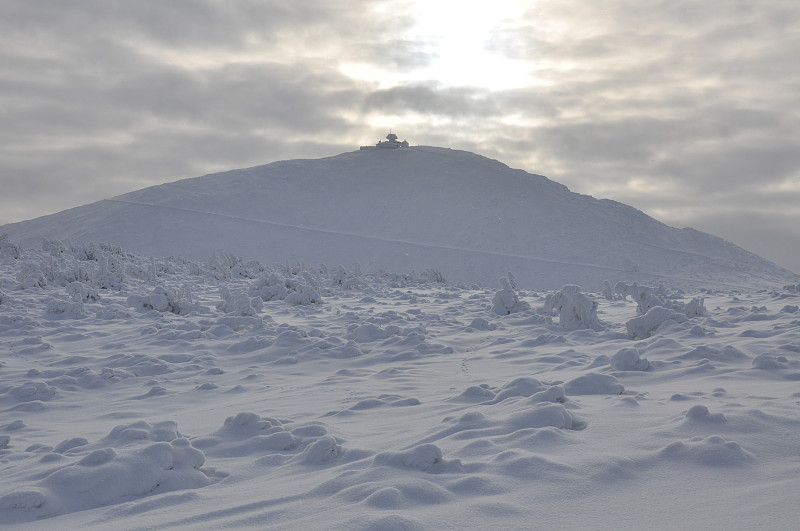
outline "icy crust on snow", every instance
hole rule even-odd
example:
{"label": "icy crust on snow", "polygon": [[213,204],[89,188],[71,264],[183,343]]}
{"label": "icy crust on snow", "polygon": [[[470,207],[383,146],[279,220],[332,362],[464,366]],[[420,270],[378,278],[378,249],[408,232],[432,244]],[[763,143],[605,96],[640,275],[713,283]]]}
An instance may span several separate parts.
{"label": "icy crust on snow", "polygon": [[[758,293],[710,289],[691,294],[669,286],[617,285],[596,293],[573,284],[549,291],[526,291],[510,273],[490,288],[448,282],[435,268],[419,274],[364,273],[359,266],[266,266],[231,255],[215,255],[204,261],[146,258],[113,246],[75,246],[52,240],[33,250],[5,240],[0,267],[0,522],[44,529],[173,528],[282,528],[361,529],[524,528],[534,521],[545,527],[563,527],[565,513],[574,527],[620,525],[617,515],[626,514],[628,528],[691,526],[755,527],[769,518],[777,529],[793,526],[800,469],[795,441],[800,427],[800,291],[794,283]],[[598,505],[615,517],[598,518]]]}

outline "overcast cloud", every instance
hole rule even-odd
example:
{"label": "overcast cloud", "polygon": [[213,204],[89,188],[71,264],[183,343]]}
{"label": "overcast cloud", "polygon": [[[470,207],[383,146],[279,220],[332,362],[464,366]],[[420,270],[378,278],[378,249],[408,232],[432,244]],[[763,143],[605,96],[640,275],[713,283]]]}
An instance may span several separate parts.
{"label": "overcast cloud", "polygon": [[0,12],[0,224],[28,219],[167,181],[290,158],[329,156],[378,140],[389,127],[412,143],[468,149],[561,182],[577,192],[624,201],[673,226],[691,226],[723,237],[800,273],[800,14],[798,2],[781,0],[700,2],[692,1],[583,0],[495,1],[488,8],[450,1],[224,1],[2,0]]}

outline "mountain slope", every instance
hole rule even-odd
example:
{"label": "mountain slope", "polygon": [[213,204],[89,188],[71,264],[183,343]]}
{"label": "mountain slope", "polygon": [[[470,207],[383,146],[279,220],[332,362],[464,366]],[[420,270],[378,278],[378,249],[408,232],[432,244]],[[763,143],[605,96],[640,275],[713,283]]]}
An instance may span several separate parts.
{"label": "mountain slope", "polygon": [[218,252],[230,252],[268,263],[298,261],[331,265],[360,263],[364,269],[386,269],[403,272],[436,268],[450,281],[494,282],[510,270],[522,285],[549,289],[573,282],[596,290],[604,280],[693,282],[762,287],[798,277],[722,239],[690,229],[673,229],[627,205],[572,193],[562,185],[471,153],[441,148],[417,147],[405,149],[356,151],[322,159],[285,161],[242,170],[234,170],[152,187],[41,218],[0,228],[16,241],[36,246],[42,237],[115,243],[133,251],[159,256],[178,255],[200,260]]}

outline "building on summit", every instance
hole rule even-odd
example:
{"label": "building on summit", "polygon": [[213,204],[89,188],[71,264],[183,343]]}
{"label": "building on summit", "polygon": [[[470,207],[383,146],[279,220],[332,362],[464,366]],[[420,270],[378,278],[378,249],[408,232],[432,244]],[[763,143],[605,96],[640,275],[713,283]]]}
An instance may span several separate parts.
{"label": "building on summit", "polygon": [[361,146],[360,149],[362,150],[377,149],[391,149],[404,148],[409,147],[409,143],[405,140],[401,142],[397,140],[397,135],[391,132],[386,136],[386,141],[381,141],[377,142],[374,146]]}

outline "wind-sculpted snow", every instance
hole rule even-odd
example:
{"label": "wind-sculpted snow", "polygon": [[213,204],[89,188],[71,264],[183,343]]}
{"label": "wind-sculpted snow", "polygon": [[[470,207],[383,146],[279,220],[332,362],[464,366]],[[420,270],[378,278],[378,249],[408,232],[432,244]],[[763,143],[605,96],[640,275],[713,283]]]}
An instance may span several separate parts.
{"label": "wind-sculpted snow", "polygon": [[800,294],[795,283],[761,292],[707,288],[695,293],[679,287],[607,283],[604,293],[580,290],[574,285],[542,292],[529,290],[510,274],[491,288],[446,282],[436,268],[417,273],[365,273],[360,267],[290,264],[267,266],[226,253],[202,260],[142,257],[115,246],[70,244],[50,239],[35,250],[0,238],[0,524],[35,529],[355,529],[690,528],[794,528],[800,479],[796,440],[800,429]]}

